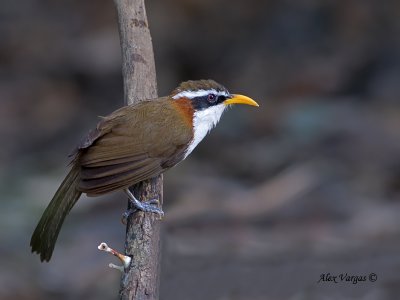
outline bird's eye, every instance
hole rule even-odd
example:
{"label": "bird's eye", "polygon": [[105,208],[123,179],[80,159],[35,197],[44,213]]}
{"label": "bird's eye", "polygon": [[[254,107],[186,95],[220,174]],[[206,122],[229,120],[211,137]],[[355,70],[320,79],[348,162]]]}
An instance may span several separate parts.
{"label": "bird's eye", "polygon": [[207,101],[210,103],[214,103],[217,99],[216,95],[212,94],[209,94],[207,98]]}

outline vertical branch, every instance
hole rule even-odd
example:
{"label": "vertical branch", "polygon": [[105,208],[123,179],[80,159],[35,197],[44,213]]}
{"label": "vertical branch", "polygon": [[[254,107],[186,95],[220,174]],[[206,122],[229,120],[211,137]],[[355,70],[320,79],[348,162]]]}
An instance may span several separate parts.
{"label": "vertical branch", "polygon": [[[122,49],[124,93],[125,103],[130,104],[146,99],[152,99],[157,98],[156,75],[152,43],[144,4],[144,0],[114,0],[117,9],[121,47]],[[155,214],[139,212],[129,216],[126,230],[125,253],[132,257],[131,264],[125,271],[122,277],[120,291],[120,299],[158,299],[159,287],[160,253],[160,225]],[[135,195],[142,201],[158,198],[162,205],[162,176],[160,176],[140,183],[132,188]]]}
{"label": "vertical branch", "polygon": [[144,0],[114,0],[117,9],[122,56],[123,64],[122,68],[124,85],[124,95],[126,104],[130,104],[147,99],[153,99],[157,97],[156,75],[154,57],[152,44],[144,2]]}

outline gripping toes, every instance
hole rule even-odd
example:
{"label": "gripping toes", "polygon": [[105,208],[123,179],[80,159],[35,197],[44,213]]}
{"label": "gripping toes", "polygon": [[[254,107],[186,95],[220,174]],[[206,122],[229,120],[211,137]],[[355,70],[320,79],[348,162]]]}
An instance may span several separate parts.
{"label": "gripping toes", "polygon": [[141,206],[142,207],[137,207],[138,209],[143,211],[146,212],[151,212],[157,214],[161,220],[164,215],[164,213],[161,208],[158,207],[159,203],[160,202],[156,199],[153,199],[145,202],[140,202]]}
{"label": "gripping toes", "polygon": [[133,194],[131,193],[129,189],[126,189],[125,192],[128,195],[132,208],[125,212],[122,216],[122,224],[126,224],[128,217],[133,213],[138,211],[139,210],[145,212],[149,212],[157,214],[159,219],[163,219],[164,213],[161,208],[158,207],[160,203],[158,199],[152,199],[147,201],[141,202],[135,198]]}

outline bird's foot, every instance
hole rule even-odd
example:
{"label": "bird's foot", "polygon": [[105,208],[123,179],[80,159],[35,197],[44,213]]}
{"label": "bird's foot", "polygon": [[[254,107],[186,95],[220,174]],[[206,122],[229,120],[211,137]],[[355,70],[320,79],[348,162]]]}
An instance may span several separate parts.
{"label": "bird's foot", "polygon": [[164,215],[164,213],[161,208],[158,207],[160,203],[158,199],[153,199],[146,201],[142,202],[136,199],[129,189],[126,189],[125,192],[128,195],[130,203],[132,207],[132,208],[123,213],[122,218],[122,224],[126,224],[129,216],[134,213],[138,211],[149,212],[157,214],[159,219],[161,220]]}

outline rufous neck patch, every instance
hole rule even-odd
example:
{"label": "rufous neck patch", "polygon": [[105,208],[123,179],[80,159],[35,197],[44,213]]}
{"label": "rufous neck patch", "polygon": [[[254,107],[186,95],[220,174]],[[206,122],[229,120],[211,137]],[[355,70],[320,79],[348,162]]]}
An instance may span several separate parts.
{"label": "rufous neck patch", "polygon": [[173,104],[176,108],[182,117],[188,125],[192,127],[193,126],[193,122],[194,110],[189,99],[187,98],[181,98],[172,101]]}

